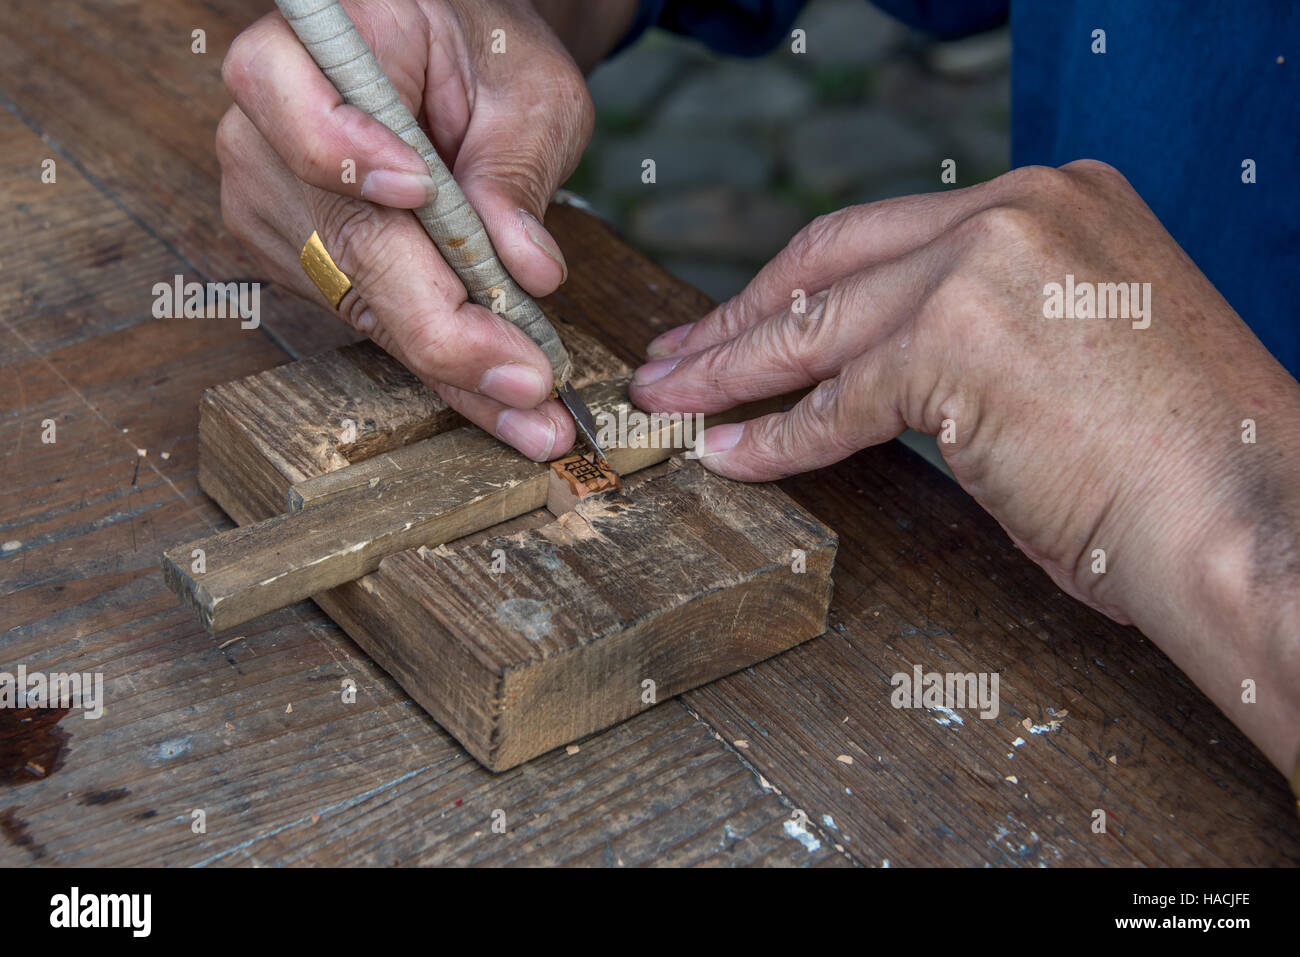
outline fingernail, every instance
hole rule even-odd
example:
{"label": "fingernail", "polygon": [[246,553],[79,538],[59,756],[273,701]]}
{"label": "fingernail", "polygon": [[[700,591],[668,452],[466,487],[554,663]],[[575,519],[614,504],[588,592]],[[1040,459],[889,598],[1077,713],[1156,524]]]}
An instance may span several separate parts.
{"label": "fingernail", "polygon": [[557,435],[557,427],[549,417],[533,409],[507,409],[498,416],[496,432],[499,438],[511,445],[530,458],[537,461],[545,461],[550,458]]}
{"label": "fingernail", "polygon": [[560,266],[562,273],[561,284],[567,281],[568,275],[567,265],[560,249],[555,240],[535,216],[526,210],[520,208],[521,220],[526,233],[531,241],[549,257]]}
{"label": "fingernail", "polygon": [[726,452],[734,448],[740,439],[744,429],[744,422],[719,425],[708,429],[699,436],[692,451],[695,458],[702,458]]}
{"label": "fingernail", "polygon": [[432,178],[427,175],[379,169],[367,174],[362,185],[361,196],[369,201],[392,207],[414,209],[430,203],[436,198],[437,188]]}
{"label": "fingernail", "polygon": [[639,367],[635,372],[633,378],[633,385],[644,386],[649,385],[661,379],[670,373],[680,362],[681,358],[663,358],[650,361]]}
{"label": "fingernail", "polygon": [[657,337],[648,344],[646,351],[647,356],[652,359],[670,356],[674,354],[688,335],[695,323],[689,323],[677,327]]}
{"label": "fingernail", "polygon": [[522,409],[531,409],[546,399],[550,392],[550,383],[532,366],[511,362],[488,369],[481,378],[476,391],[506,405]]}

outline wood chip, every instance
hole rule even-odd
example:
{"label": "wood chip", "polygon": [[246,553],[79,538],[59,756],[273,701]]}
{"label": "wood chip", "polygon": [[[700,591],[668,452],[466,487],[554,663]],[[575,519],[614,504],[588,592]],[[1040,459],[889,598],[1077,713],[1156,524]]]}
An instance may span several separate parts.
{"label": "wood chip", "polygon": [[846,754],[842,754],[837,756],[836,760],[841,763],[848,765],[852,765],[854,763],[852,757]]}
{"label": "wood chip", "polygon": [[749,745],[749,741],[746,739],[737,739],[732,742],[735,747],[741,749],[748,749]]}
{"label": "wood chip", "polygon": [[567,745],[565,749],[567,754],[572,755],[577,754],[580,750],[580,746],[575,744]]}
{"label": "wood chip", "polygon": [[292,703],[289,703],[285,709],[285,713],[292,713],[293,709]]}

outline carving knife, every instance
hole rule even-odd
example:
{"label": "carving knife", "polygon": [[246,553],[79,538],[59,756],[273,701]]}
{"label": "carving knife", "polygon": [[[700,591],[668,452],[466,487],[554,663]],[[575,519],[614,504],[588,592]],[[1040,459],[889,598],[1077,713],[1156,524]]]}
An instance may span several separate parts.
{"label": "carving knife", "polygon": [[516,283],[500,261],[482,223],[419,124],[403,103],[339,0],[275,0],[278,7],[317,65],[347,102],[380,121],[422,156],[438,189],[434,201],[413,211],[443,256],[463,282],[471,300],[494,311],[519,328],[542,349],[552,367],[555,392],[598,457],[608,464],[597,440],[594,418],[572,385],[572,362],[556,331],[534,299]]}

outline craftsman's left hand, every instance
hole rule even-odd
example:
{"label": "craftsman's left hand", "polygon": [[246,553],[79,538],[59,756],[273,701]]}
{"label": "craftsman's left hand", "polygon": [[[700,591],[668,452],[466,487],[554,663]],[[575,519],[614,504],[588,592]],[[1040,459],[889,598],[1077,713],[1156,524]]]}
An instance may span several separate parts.
{"label": "craftsman's left hand", "polygon": [[[768,480],[823,466],[912,428],[940,436],[939,448],[959,482],[1067,592],[1153,636],[1280,765],[1294,759],[1300,693],[1283,680],[1270,707],[1242,707],[1241,679],[1300,674],[1294,624],[1300,593],[1294,586],[1300,507],[1300,389],[1163,228],[1122,175],[1104,164],[1085,161],[1054,169],[1030,166],[969,189],[907,197],[842,210],[811,223],[742,293],[693,324],[672,330],[654,341],[630,391],[637,404],[654,411],[709,412],[815,385],[791,410],[704,432],[701,463],[721,474],[746,481]],[[1122,318],[1045,318],[1045,287],[1068,276],[1096,283],[1151,283],[1149,327]],[[1269,447],[1242,444],[1242,422],[1256,419]],[[1094,551],[1108,555],[1106,574],[1096,573]],[[806,312],[791,308],[806,295]]]}

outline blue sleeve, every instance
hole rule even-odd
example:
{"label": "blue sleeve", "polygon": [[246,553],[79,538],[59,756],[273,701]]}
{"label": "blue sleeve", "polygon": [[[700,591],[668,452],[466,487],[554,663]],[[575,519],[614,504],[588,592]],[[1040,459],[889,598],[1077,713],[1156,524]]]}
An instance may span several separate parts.
{"label": "blue sleeve", "polygon": [[631,30],[615,52],[629,46],[649,27],[658,26],[680,34],[696,38],[714,50],[730,55],[757,56],[769,51],[783,39],[807,0],[640,0],[639,9]]}
{"label": "blue sleeve", "polygon": [[[1300,40],[1300,6],[1292,0],[1258,0],[1247,9],[1237,0],[1204,0],[1193,6],[1166,0],[1055,0],[1051,3],[1017,3],[1013,9],[1012,156],[1014,165],[1060,165],[1083,157],[1105,161],[1122,172],[1176,240],[1278,360],[1294,375],[1300,376],[1300,326],[1293,310],[1300,297],[1300,190],[1300,130],[1295,111],[1300,98],[1300,74],[1294,53]],[[1243,182],[1245,161],[1253,161],[1254,182]],[[1105,30],[1105,53],[1098,47],[1097,30]]]}
{"label": "blue sleeve", "polygon": [[[614,53],[618,52],[635,42],[650,26],[658,26],[699,40],[714,50],[731,55],[757,56],[769,51],[786,37],[807,0],[642,0],[630,30]],[[1006,21],[1009,0],[875,0],[878,7],[910,25],[943,38],[949,38],[988,29]]]}

